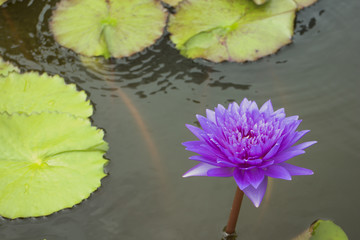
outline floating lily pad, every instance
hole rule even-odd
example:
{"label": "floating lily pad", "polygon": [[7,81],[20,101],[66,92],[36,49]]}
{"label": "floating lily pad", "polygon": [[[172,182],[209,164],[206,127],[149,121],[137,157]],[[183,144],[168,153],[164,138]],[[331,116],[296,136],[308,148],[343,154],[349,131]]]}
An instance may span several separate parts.
{"label": "floating lily pad", "polygon": [[337,225],[333,222],[329,220],[317,220],[312,226],[312,231],[310,240],[348,240],[348,238],[344,231]]}
{"label": "floating lily pad", "polygon": [[[3,61],[3,60],[0,56],[0,77],[2,77],[6,76],[11,72],[19,72],[20,70],[18,68],[7,62]],[[0,1],[0,6],[1,4],[1,0]]]}
{"label": "floating lily pad", "polygon": [[[194,1],[188,0],[180,3],[177,9],[177,13],[170,18],[169,31],[172,34],[171,39],[183,55],[190,58],[204,58],[216,62],[220,62],[225,60],[242,62],[249,60],[254,60],[277,51],[280,47],[291,42],[291,38],[293,34],[293,23],[295,15],[296,5],[292,0],[284,0],[270,1],[264,5],[258,6],[251,0],[216,0],[210,1],[202,0]],[[201,12],[203,14],[195,14]]]}
{"label": "floating lily pad", "polygon": [[58,113],[45,113],[29,115],[24,114],[16,114],[10,115],[6,113],[0,114],[0,215],[12,219],[21,217],[40,216],[48,215],[59,210],[71,207],[85,199],[101,185],[100,181],[105,175],[103,167],[106,162],[103,155],[107,149],[107,143],[103,141],[103,132],[93,127],[88,119],[78,118],[70,114]]}
{"label": "floating lily pad", "polygon": [[0,0],[0,5],[1,5],[7,1],[8,0]]}
{"label": "floating lily pad", "polygon": [[316,0],[294,0],[294,1],[297,5],[297,9],[299,10],[309,6],[315,3],[316,2],[318,1]]}
{"label": "floating lily pad", "polygon": [[87,96],[84,91],[77,91],[75,84],[66,84],[62,78],[56,75],[51,77],[46,74],[39,75],[38,73],[32,72],[23,74],[11,73],[6,77],[0,79],[0,87],[1,91],[0,98],[0,113],[5,111],[9,113],[17,112],[30,114],[36,112],[51,111],[71,113],[76,116],[83,117],[88,117],[92,115],[92,107],[89,101],[86,100]]}
{"label": "floating lily pad", "polygon": [[295,238],[291,239],[294,240],[348,240],[348,238],[344,231],[337,225],[332,221],[328,220],[320,220],[322,219],[315,221],[310,227],[310,228],[305,231],[301,234]]}
{"label": "floating lily pad", "polygon": [[293,35],[294,21],[295,15],[298,5],[304,4],[308,0],[298,0],[297,4],[292,0],[283,0],[269,1],[263,5],[259,6],[251,0],[186,0],[177,5],[176,14],[171,16],[168,29],[171,34],[171,39],[179,50],[181,54],[189,58],[204,58],[215,62],[228,61],[244,62],[245,61],[252,61],[275,52],[280,48],[290,42]]}
{"label": "floating lily pad", "polygon": [[88,56],[121,57],[129,56],[144,49],[152,44],[162,35],[166,20],[167,15],[159,1],[151,0],[136,0],[128,1],[106,0],[79,0],[75,1],[67,0],[62,0],[53,14],[51,27],[57,41],[64,46],[84,55]]}

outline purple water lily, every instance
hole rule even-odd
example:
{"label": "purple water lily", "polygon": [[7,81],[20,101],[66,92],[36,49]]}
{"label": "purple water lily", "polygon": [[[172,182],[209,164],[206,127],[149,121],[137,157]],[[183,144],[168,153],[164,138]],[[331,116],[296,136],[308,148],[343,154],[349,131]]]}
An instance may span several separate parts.
{"label": "purple water lily", "polygon": [[189,130],[200,140],[183,143],[187,150],[200,154],[189,158],[189,159],[201,162],[183,175],[183,177],[198,176],[223,177],[234,177],[238,186],[250,199],[257,208],[260,205],[267,188],[268,177],[290,180],[292,175],[312,175],[313,171],[286,163],[284,162],[291,158],[306,152],[303,150],[317,142],[315,141],[306,142],[293,146],[298,140],[306,134],[310,130],[296,131],[301,121],[297,116],[286,117],[283,108],[274,112],[270,99],[259,109],[256,103],[245,98],[240,105],[232,102],[226,110],[221,104],[214,111],[210,110],[206,110],[206,118],[200,115],[196,115],[202,129],[190,125],[186,125]]}

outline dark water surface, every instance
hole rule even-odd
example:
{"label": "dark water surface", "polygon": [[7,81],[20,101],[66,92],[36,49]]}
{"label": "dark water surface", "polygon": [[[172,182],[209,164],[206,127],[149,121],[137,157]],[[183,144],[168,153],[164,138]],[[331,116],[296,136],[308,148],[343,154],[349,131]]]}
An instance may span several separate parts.
{"label": "dark water surface", "polygon": [[186,159],[192,154],[184,150],[181,142],[195,139],[183,125],[196,122],[195,114],[205,114],[205,109],[235,101],[240,101],[245,97],[257,101],[259,105],[271,98],[275,109],[285,107],[288,115],[299,115],[303,122],[299,129],[312,129],[303,141],[317,140],[318,144],[308,149],[307,154],[294,158],[291,163],[314,170],[314,176],[297,176],[291,181],[273,180],[262,204],[257,210],[248,199],[244,200],[238,224],[239,240],[268,239],[284,240],[293,238],[318,218],[332,219],[346,231],[350,239],[360,239],[360,230],[358,226],[360,194],[359,188],[360,170],[359,136],[360,130],[360,61],[359,0],[322,0],[298,14],[294,43],[281,49],[278,54],[248,64],[225,63],[215,64],[199,60],[192,61],[181,56],[172,46],[167,34],[154,45],[133,57],[106,62],[100,59],[96,62],[84,59],[82,63],[78,55],[56,43],[49,31],[48,22],[57,1],[42,0],[22,1],[12,0],[0,7],[0,56],[16,65],[23,71],[36,71],[58,74],[87,92],[96,109],[93,119],[95,125],[105,129],[110,148],[106,156],[112,161],[107,167],[110,175],[102,181],[103,186],[88,199],[71,209],[64,210],[46,217],[14,220],[0,219],[0,240],[114,240],[118,239],[135,240],[203,240],[220,239],[220,233],[226,223],[236,186],[233,178],[180,178],[183,173],[196,163]]}

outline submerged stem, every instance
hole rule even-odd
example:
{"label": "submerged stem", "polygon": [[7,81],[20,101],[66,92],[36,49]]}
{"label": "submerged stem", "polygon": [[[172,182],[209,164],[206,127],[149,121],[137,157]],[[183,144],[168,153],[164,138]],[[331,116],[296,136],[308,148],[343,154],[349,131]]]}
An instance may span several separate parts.
{"label": "submerged stem", "polygon": [[233,234],[235,231],[236,225],[238,218],[244,193],[243,193],[238,186],[234,197],[233,203],[228,221],[225,231],[228,234]]}

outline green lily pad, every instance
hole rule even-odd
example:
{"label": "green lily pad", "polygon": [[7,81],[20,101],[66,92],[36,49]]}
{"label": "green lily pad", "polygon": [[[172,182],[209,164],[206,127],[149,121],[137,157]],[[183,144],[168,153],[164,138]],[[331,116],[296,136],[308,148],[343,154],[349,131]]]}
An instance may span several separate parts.
{"label": "green lily pad", "polygon": [[62,209],[71,207],[85,199],[101,185],[100,181],[105,175],[103,168],[107,161],[102,156],[108,148],[107,143],[103,141],[103,132],[93,127],[88,119],[75,117],[71,114],[42,112],[44,113],[28,115],[15,113],[11,115],[4,113],[0,114],[0,215],[12,219],[22,217],[28,217],[45,216]]}
{"label": "green lily pad", "polygon": [[7,1],[8,0],[0,0],[0,5],[1,5]]}
{"label": "green lily pad", "polygon": [[5,111],[9,113],[17,112],[30,114],[36,112],[51,111],[71,113],[76,116],[83,117],[88,117],[92,115],[93,110],[89,100],[86,102],[87,94],[83,91],[77,91],[75,84],[65,84],[64,79],[56,75],[51,77],[46,74],[39,75],[38,73],[32,72],[21,74],[11,73],[6,77],[0,78],[0,87],[1,91],[0,98],[0,113]]}
{"label": "green lily pad", "polygon": [[62,45],[86,56],[88,56],[121,57],[129,56],[151,45],[162,35],[166,20],[167,15],[160,2],[153,0],[136,0],[128,1],[106,0],[79,0],[75,1],[69,0],[62,0],[58,5],[52,17],[51,28],[57,41]]}
{"label": "green lily pad", "polygon": [[333,222],[329,220],[317,220],[312,226],[312,231],[310,240],[348,240],[348,238],[344,231],[337,225]]}
{"label": "green lily pad", "polygon": [[332,221],[328,220],[320,220],[322,219],[315,221],[310,227],[310,228],[295,238],[291,239],[294,240],[348,240],[348,238],[344,231],[337,225]]}
{"label": "green lily pad", "polygon": [[[295,14],[298,6],[293,0],[283,0],[269,1],[263,5],[259,6],[251,0],[187,0],[182,2],[177,6],[176,13],[170,17],[168,30],[172,34],[170,38],[175,44],[177,49],[179,49],[181,54],[189,58],[204,58],[214,62],[229,61],[243,62],[246,61],[252,61],[275,52],[283,46],[290,43],[293,35],[294,23]],[[306,0],[299,0],[298,5],[303,4]]]}
{"label": "green lily pad", "polygon": [[316,0],[294,0],[294,1],[297,5],[297,9],[299,10],[309,6],[315,3],[316,2],[318,1]]}
{"label": "green lily pad", "polygon": [[[249,60],[254,60],[277,51],[280,47],[291,42],[291,38],[293,34],[293,23],[295,15],[296,5],[292,0],[284,0],[270,1],[264,5],[258,6],[251,0],[217,0],[209,1],[203,0],[193,1],[192,0],[181,2],[178,6],[177,13],[170,18],[169,31],[172,34],[171,39],[183,55],[190,58],[204,58],[216,62],[226,61],[224,60],[241,62]],[[195,14],[198,12],[202,12],[202,14]]]}
{"label": "green lily pad", "polygon": [[[18,68],[7,62],[3,61],[3,60],[0,56],[0,77],[2,77],[6,76],[11,72],[20,72],[20,70]],[[0,5],[2,4],[0,0]]]}

